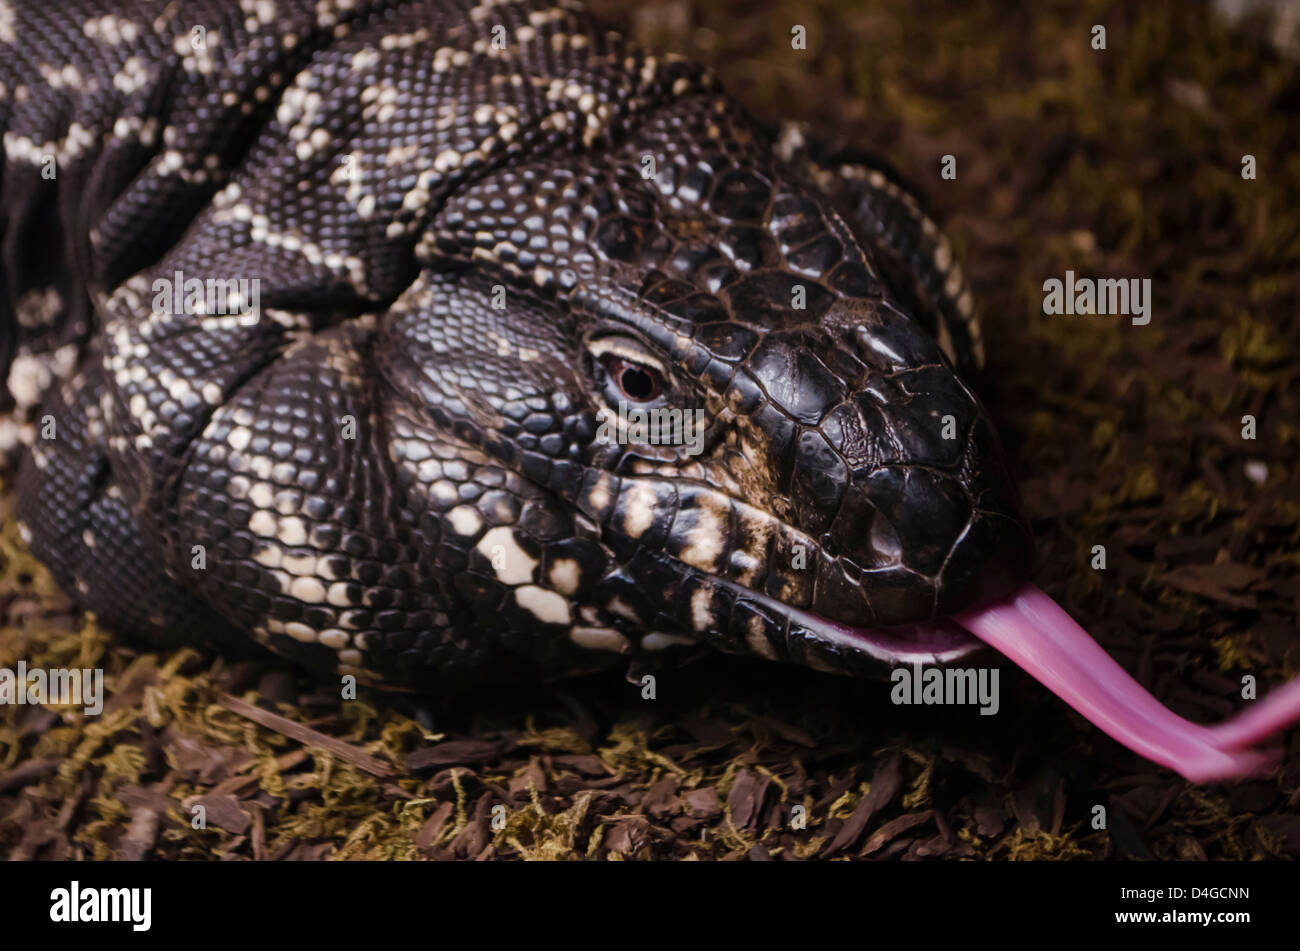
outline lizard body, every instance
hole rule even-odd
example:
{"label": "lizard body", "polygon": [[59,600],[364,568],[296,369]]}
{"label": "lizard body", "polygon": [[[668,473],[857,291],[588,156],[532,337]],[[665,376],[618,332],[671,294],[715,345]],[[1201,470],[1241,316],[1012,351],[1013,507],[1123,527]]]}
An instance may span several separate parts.
{"label": "lizard body", "polygon": [[[354,673],[393,689],[442,689],[483,679],[553,676],[693,643],[859,674],[887,661],[955,660],[979,642],[934,620],[1005,594],[1024,578],[1031,547],[991,423],[965,381],[982,356],[969,292],[948,244],[909,194],[878,168],[804,147],[796,130],[769,136],[697,65],[633,48],[569,3],[333,0],[13,4],[3,5],[3,303],[14,364],[9,387],[36,415],[20,483],[19,516],[35,550],[65,587],[113,627],[160,640],[236,649],[251,638],[318,671]],[[646,444],[618,428],[631,410],[695,413],[707,422],[696,443]],[[37,353],[58,354],[55,369],[38,370]]]}

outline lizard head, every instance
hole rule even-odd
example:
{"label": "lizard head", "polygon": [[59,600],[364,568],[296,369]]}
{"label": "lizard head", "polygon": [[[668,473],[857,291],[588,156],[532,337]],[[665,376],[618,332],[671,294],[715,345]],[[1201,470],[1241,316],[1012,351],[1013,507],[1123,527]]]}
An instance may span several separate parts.
{"label": "lizard head", "polygon": [[[889,297],[864,263],[839,264],[851,251],[839,235],[834,262],[815,276],[780,264],[737,273],[714,293],[678,273],[657,271],[641,289],[670,319],[594,320],[583,335],[582,366],[600,424],[590,448],[591,469],[575,501],[600,522],[629,582],[660,598],[678,627],[722,649],[850,671],[879,662],[950,661],[970,652],[979,642],[943,618],[1001,597],[1024,582],[1033,548],[993,427],[983,407],[929,335]],[[831,236],[831,219],[786,224]]]}
{"label": "lizard head", "polygon": [[[617,148],[499,170],[450,200],[420,252],[437,281],[441,332],[455,335],[456,361],[478,369],[455,380],[457,414],[537,486],[565,501],[577,534],[600,545],[601,559],[583,556],[557,591],[568,605],[546,613],[581,628],[622,632],[599,643],[652,647],[684,641],[850,673],[880,668],[880,662],[953,661],[980,643],[942,619],[1005,594],[1024,581],[1032,548],[993,426],[979,401],[940,348],[887,285],[869,254],[825,196],[799,181],[758,144],[743,120],[720,107],[699,131],[697,102],[676,116],[667,111]],[[546,583],[549,559],[531,539],[519,539]]]}

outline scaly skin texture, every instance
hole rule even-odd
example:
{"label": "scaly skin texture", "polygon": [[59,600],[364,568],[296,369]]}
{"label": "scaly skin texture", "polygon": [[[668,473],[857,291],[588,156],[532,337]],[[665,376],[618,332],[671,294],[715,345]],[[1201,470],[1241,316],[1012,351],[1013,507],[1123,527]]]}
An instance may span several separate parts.
{"label": "scaly skin texture", "polygon": [[[1024,578],[1031,549],[991,423],[963,379],[981,360],[970,296],[946,242],[910,196],[872,164],[805,146],[797,129],[769,136],[696,65],[632,48],[570,4],[263,0],[121,4],[0,2],[0,112],[5,156],[0,207],[0,350],[15,354],[8,386],[29,426],[18,514],[34,550],[83,604],[122,632],[233,651],[255,641],[324,673],[352,673],[391,689],[439,690],[484,680],[561,676],[693,643],[859,674],[888,659],[952,659],[970,648],[908,627],[878,638],[863,629],[830,638],[816,620],[856,629],[928,621],[1004,594]],[[704,410],[702,449],[602,439],[601,412],[627,408]],[[164,284],[179,272],[187,279],[260,282],[255,319],[174,306]]]}

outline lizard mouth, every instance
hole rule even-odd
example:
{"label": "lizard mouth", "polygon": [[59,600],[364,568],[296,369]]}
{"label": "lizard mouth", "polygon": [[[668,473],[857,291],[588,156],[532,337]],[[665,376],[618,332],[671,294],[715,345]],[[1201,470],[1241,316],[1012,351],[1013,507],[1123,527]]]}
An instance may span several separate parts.
{"label": "lizard mouth", "polygon": [[833,620],[814,612],[794,607],[753,589],[743,587],[717,577],[718,582],[729,588],[738,599],[757,603],[770,611],[774,616],[786,619],[788,631],[792,634],[801,630],[834,652],[864,653],[878,661],[894,666],[916,664],[950,664],[985,647],[983,642],[950,618],[940,618],[889,626],[856,626]]}
{"label": "lizard mouth", "polygon": [[1040,589],[1028,584],[998,601],[945,618],[891,628],[863,628],[841,624],[803,611],[786,609],[793,623],[801,625],[818,638],[840,648],[863,651],[893,664],[950,664],[987,644],[1000,652],[1112,738],[1145,757],[1197,783],[1265,774],[1279,763],[1282,751],[1254,749],[1258,744],[1300,720],[1300,678],[1296,678],[1217,726],[1209,727],[1193,723],[1172,712],[1128,674],[1090,635]]}
{"label": "lizard mouth", "polygon": [[889,627],[859,627],[843,624],[809,612],[786,608],[792,622],[805,628],[821,641],[842,648],[864,652],[877,659],[892,665],[931,664],[951,664],[983,647],[984,643],[952,620],[943,618]]}

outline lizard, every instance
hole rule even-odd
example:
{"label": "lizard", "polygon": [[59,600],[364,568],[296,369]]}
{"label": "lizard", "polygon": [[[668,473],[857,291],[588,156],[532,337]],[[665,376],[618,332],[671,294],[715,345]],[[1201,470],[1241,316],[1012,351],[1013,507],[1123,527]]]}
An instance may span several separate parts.
{"label": "lizard", "polygon": [[971,290],[949,242],[912,192],[882,163],[808,142],[799,127],[760,125],[698,64],[631,45],[567,0],[237,0],[1,3],[0,355],[24,447],[16,512],[23,538],[72,595],[110,627],[163,644],[195,644],[235,654],[257,644],[325,676],[351,676],[381,689],[429,692],[597,670],[703,646],[864,677],[888,665],[953,664],[992,644],[1128,746],[1199,781],[1260,771],[1276,759],[1251,747],[1299,715],[1294,683],[1216,733],[1169,715],[1031,583],[1033,544],[995,427],[971,385],[984,359]]}

